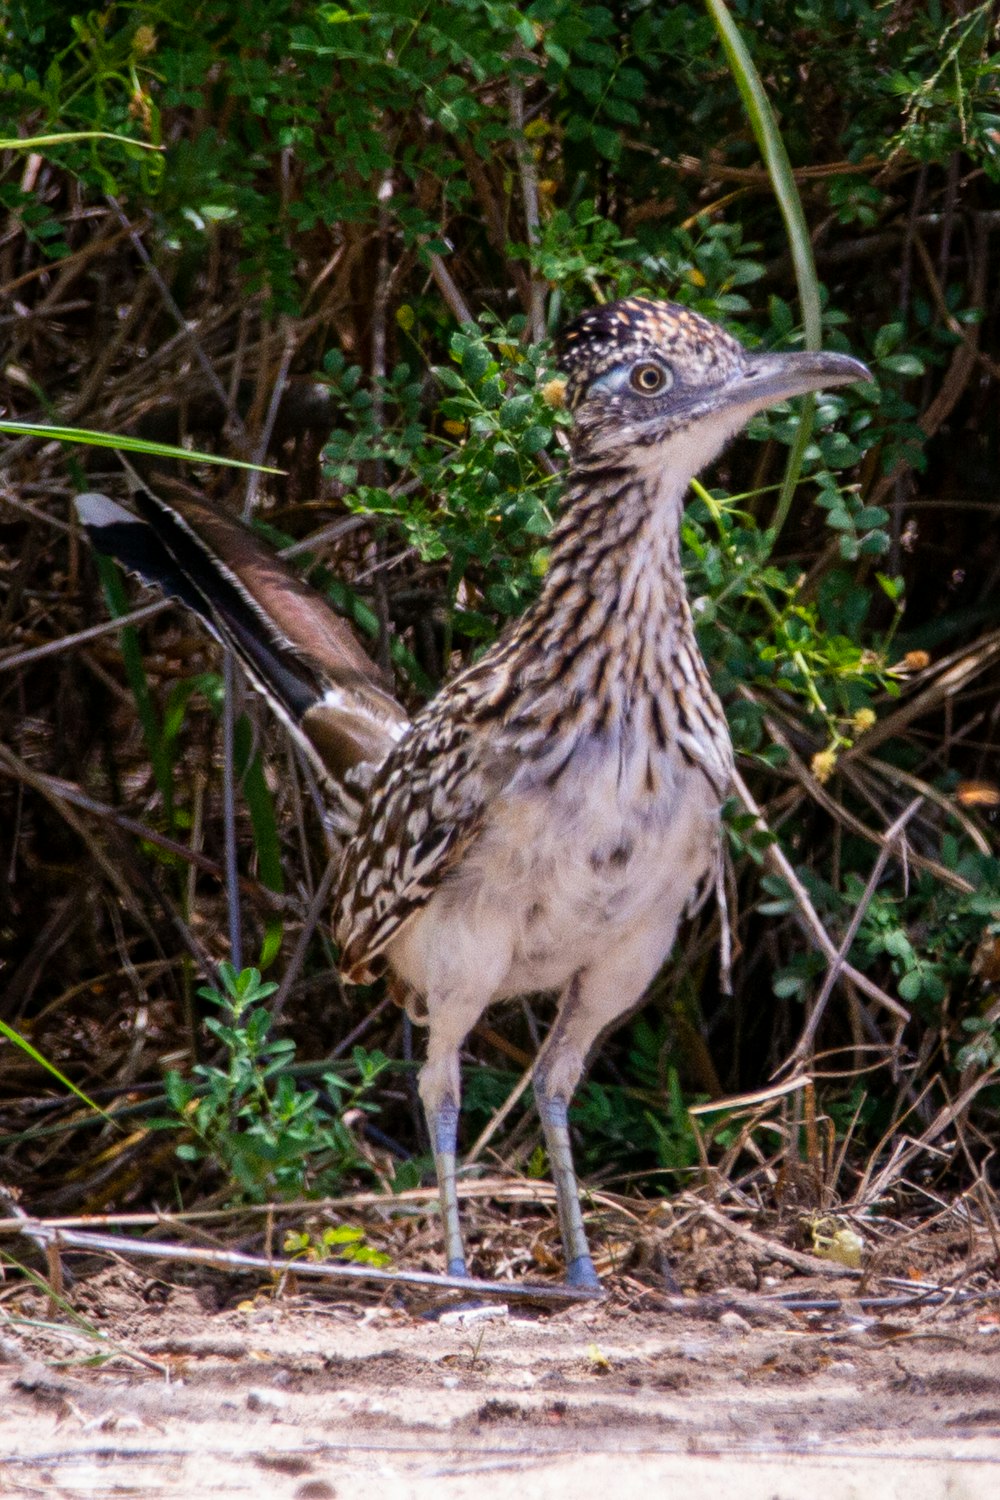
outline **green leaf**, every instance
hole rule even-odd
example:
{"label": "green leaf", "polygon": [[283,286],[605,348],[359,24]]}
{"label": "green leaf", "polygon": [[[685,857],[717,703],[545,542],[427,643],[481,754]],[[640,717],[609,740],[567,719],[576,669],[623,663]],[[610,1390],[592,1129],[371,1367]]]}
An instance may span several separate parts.
{"label": "green leaf", "polygon": [[883,360],[896,349],[904,336],[905,326],[902,322],[894,322],[883,326],[877,331],[873,344],[873,356],[878,361]]}
{"label": "green leaf", "polygon": [[919,969],[914,969],[903,975],[898,984],[898,992],[901,999],[910,1002],[918,1000],[924,989],[923,975]]}
{"label": "green leaf", "polygon": [[926,368],[924,363],[919,357],[912,353],[899,353],[889,355],[880,361],[880,366],[896,374],[907,376],[919,376],[924,374]]}

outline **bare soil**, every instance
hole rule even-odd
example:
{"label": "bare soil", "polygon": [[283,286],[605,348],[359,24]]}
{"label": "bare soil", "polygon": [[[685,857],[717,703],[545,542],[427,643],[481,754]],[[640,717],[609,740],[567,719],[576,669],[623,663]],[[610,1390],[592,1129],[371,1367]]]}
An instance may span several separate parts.
{"label": "bare soil", "polygon": [[[1000,1320],[993,1302],[871,1314],[845,1299],[836,1310],[791,1311],[766,1297],[732,1289],[681,1300],[620,1283],[604,1302],[548,1311],[513,1303],[504,1308],[327,1300],[318,1291],[282,1297],[216,1276],[185,1285],[116,1265],[75,1283],[71,1302],[86,1326],[49,1315],[40,1292],[8,1289],[0,1329],[0,1494],[29,1496],[266,1496],[268,1500],[327,1500],[355,1495],[471,1499],[536,1500],[639,1494],[641,1486],[715,1500],[796,1500],[812,1485],[840,1500],[955,1500],[1000,1494]],[[795,1278],[796,1295],[843,1300],[845,1284]]]}

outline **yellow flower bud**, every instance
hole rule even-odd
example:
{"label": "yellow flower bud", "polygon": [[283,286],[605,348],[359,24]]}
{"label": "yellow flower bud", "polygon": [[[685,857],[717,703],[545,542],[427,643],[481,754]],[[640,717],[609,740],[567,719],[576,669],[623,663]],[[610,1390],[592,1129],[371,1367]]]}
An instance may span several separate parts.
{"label": "yellow flower bud", "polygon": [[831,748],[814,754],[811,761],[811,769],[814,776],[820,784],[824,784],[830,779],[837,765],[837,754]]}

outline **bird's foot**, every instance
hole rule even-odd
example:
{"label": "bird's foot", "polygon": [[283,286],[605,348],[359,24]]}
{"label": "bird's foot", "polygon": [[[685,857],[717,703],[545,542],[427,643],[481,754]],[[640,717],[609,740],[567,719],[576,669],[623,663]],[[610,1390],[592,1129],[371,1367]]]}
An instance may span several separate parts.
{"label": "bird's foot", "polygon": [[581,1254],[568,1262],[566,1272],[566,1281],[569,1286],[583,1290],[595,1292],[603,1292],[603,1287],[594,1267],[593,1262],[589,1254]]}

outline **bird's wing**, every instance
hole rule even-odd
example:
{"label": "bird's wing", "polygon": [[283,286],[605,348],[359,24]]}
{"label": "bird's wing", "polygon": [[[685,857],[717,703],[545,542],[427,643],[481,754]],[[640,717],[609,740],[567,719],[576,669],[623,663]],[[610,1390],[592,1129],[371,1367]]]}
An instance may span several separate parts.
{"label": "bird's wing", "polygon": [[412,728],[382,766],[372,782],[356,835],[345,848],[334,905],[342,973],[353,983],[367,982],[385,969],[378,961],[379,953],[425,903],[482,830],[485,811],[504,776],[501,764],[474,769],[481,758],[472,753],[477,726],[447,707],[448,689],[414,720]]}

